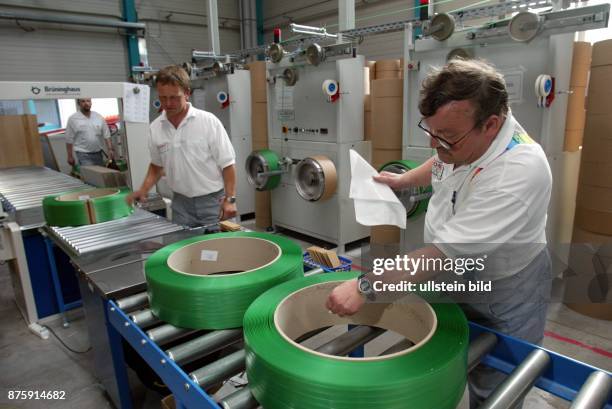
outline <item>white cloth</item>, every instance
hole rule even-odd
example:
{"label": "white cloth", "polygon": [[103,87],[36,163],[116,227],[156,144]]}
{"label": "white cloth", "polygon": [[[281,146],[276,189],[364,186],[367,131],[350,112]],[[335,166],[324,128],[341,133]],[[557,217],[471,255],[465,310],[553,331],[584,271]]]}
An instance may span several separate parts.
{"label": "white cloth", "polygon": [[378,172],[354,150],[350,150],[351,180],[349,197],[354,200],[355,213],[357,222],[365,226],[386,225],[394,225],[404,229],[406,226],[406,209],[389,186],[385,184],[379,183],[373,180],[373,176],[377,176]]}
{"label": "white cloth", "polygon": [[78,111],[70,116],[67,123],[65,134],[66,143],[73,144],[73,150],[80,152],[89,152],[87,153],[97,152],[103,149],[103,143],[102,139],[106,139],[110,138],[110,131],[103,117],[96,112],[90,110],[90,116],[86,117],[82,112]]}
{"label": "white cloth", "polygon": [[[485,154],[474,163],[456,168],[451,164],[442,163],[436,155],[432,169],[432,183],[433,195],[430,199],[426,216],[424,239],[426,243],[434,243],[447,257],[456,257],[486,253],[490,261],[486,273],[492,279],[503,278],[517,273],[529,264],[542,250],[546,243],[545,229],[551,192],[552,178],[548,161],[541,147],[530,138],[510,113],[500,131]],[[454,207],[452,197],[456,195]]]}
{"label": "white cloth", "polygon": [[188,197],[193,197],[205,195],[224,189],[222,170],[226,167],[235,164],[235,152],[230,140],[220,120],[211,113],[195,108],[189,104],[189,111],[177,128],[170,123],[164,112],[151,123],[149,145],[151,160],[153,164],[164,168],[168,184],[173,191]]}

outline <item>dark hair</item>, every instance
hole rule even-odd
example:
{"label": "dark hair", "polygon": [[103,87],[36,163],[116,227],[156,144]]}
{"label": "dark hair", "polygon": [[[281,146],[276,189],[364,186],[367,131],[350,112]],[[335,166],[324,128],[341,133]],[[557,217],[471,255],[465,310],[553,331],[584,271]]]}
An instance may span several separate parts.
{"label": "dark hair", "polygon": [[172,65],[163,68],[157,73],[156,77],[155,84],[161,84],[165,85],[170,84],[178,86],[184,90],[185,92],[189,92],[190,88],[190,80],[189,76],[185,70],[181,67],[177,65]]}
{"label": "dark hair", "polygon": [[475,124],[480,126],[490,115],[505,115],[508,111],[508,95],[503,76],[490,64],[482,60],[473,59],[465,60],[456,57],[441,68],[435,68],[423,81],[420,93],[419,110],[424,117],[429,117],[435,114],[439,108],[449,102],[454,101],[471,100],[476,109],[474,116]]}

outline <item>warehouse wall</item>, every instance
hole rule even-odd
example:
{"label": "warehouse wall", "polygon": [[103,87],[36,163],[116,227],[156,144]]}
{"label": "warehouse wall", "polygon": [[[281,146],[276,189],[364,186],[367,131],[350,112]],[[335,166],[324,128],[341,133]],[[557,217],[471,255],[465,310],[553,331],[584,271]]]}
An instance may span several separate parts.
{"label": "warehouse wall", "polygon": [[[303,0],[288,2],[281,0],[264,0],[264,28],[266,32],[266,40],[270,41],[272,37],[271,31],[275,27],[281,27],[283,31],[283,38],[286,39],[292,36],[288,28],[289,22],[317,26],[326,26],[331,33],[338,31],[338,0]],[[356,10],[356,27],[362,27],[404,20],[412,19],[415,13],[413,0],[355,0]],[[372,60],[387,58],[400,58],[403,54],[403,41],[401,32],[366,37],[359,49],[359,53]],[[450,11],[476,3],[480,6],[486,5],[482,1],[470,0],[453,0],[445,2],[436,8],[437,11]]]}
{"label": "warehouse wall", "polygon": [[[125,37],[114,29],[77,26],[22,21],[0,20],[0,80],[9,81],[23,80],[72,81],[123,81],[127,78],[128,62]],[[147,41],[150,65],[156,69],[169,64],[189,61],[192,48],[205,49],[209,46],[206,22],[206,2],[202,0],[181,0],[170,2],[158,0],[136,0],[139,19],[147,24]],[[70,0],[0,0],[0,11],[30,11],[51,14],[71,14],[90,17],[121,18],[122,0],[81,0],[77,2]],[[218,0],[221,49],[229,51],[240,48],[240,36],[237,0]]]}

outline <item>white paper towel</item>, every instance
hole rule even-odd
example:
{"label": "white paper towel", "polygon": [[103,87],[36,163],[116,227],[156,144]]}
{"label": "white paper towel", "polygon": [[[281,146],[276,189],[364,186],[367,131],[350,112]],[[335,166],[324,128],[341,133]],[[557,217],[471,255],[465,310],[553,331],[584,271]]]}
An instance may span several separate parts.
{"label": "white paper towel", "polygon": [[406,210],[391,188],[385,184],[379,183],[373,180],[373,176],[378,175],[378,172],[354,150],[350,150],[351,177],[350,192],[349,197],[354,200],[356,218],[357,222],[365,226],[386,225],[394,225],[403,229],[406,227]]}

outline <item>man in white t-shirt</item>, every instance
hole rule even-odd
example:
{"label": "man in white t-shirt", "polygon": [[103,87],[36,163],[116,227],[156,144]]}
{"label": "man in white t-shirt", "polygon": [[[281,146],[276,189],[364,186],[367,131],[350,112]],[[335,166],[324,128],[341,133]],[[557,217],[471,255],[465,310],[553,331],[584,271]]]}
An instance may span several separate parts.
{"label": "man in white t-shirt", "polygon": [[[512,115],[508,106],[508,96],[503,78],[493,67],[482,61],[453,60],[441,69],[435,70],[423,81],[419,106],[423,118],[418,125],[431,139],[431,145],[438,153],[421,166],[402,175],[383,172],[374,179],[398,190],[418,186],[432,186],[433,193],[426,212],[424,247],[409,253],[407,257],[449,261],[468,257],[484,259],[484,269],[473,269],[465,275],[473,279],[492,282],[492,292],[475,302],[472,294],[466,294],[462,306],[469,320],[536,344],[542,340],[551,281],[551,263],[546,247],[545,229],[552,182],[549,164],[541,147],[531,139]],[[396,283],[403,281],[421,282],[441,276],[440,271],[419,269],[415,273],[403,270],[386,271],[378,277],[369,273],[340,285],[333,290],[325,305],[330,311],[340,315],[350,315],[358,311],[367,299],[376,299],[373,282]],[[480,366],[469,374],[471,407],[477,407],[504,377],[498,372]],[[466,278],[455,270],[449,277],[460,281]]]}
{"label": "man in white t-shirt", "polygon": [[145,201],[148,192],[164,174],[173,193],[172,206],[173,222],[191,227],[208,226],[211,231],[218,230],[214,223],[236,216],[236,187],[235,154],[232,144],[220,120],[211,113],[194,108],[189,102],[190,90],[190,80],[186,71],[178,66],[169,66],[160,70],[156,77],[156,86],[163,113],[151,123],[149,145],[151,160],[147,174],[141,188],[128,197],[128,202],[135,200]]}
{"label": "man in white t-shirt", "polygon": [[103,151],[103,140],[106,145],[109,159],[113,160],[114,154],[110,131],[108,126],[104,118],[96,112],[91,110],[92,104],[91,98],[82,98],[76,100],[80,109],[68,118],[65,134],[67,153],[67,161],[69,165],[74,166],[77,161],[81,165],[95,165],[104,166]]}

